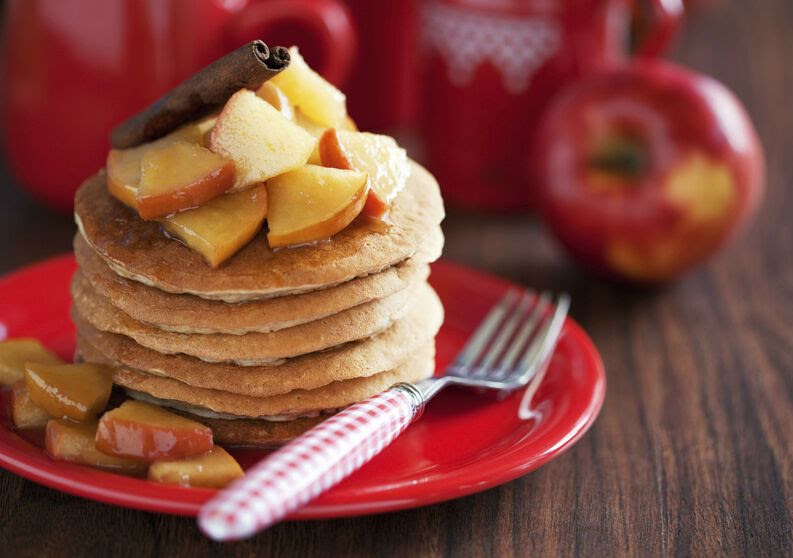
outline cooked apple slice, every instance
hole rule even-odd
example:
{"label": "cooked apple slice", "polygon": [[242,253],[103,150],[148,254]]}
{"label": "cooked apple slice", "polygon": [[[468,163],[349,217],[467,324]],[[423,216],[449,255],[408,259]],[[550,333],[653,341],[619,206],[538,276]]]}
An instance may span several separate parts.
{"label": "cooked apple slice", "polygon": [[297,47],[291,47],[289,51],[290,55],[290,63],[288,67],[270,80],[271,83],[281,89],[295,107],[299,108],[307,117],[320,125],[327,127],[339,127],[347,115],[345,95],[334,86],[309,67],[298,51]]}
{"label": "cooked apple slice", "polygon": [[137,193],[137,204],[139,215],[146,220],[150,220],[188,209],[197,207],[222,194],[234,185],[235,172],[234,163],[199,145],[182,141],[177,141],[171,144],[149,149],[144,155],[141,162],[141,178]]}
{"label": "cooked apple slice", "polygon": [[233,255],[253,238],[261,227],[268,211],[268,194],[263,184],[256,187],[240,192],[220,196],[195,209],[182,212],[165,218],[161,222],[167,232],[201,254],[212,267],[217,267]]}
{"label": "cooked apple slice", "polygon": [[272,248],[305,243],[329,238],[346,227],[360,212],[366,199],[367,189],[367,177],[365,173],[348,170],[333,169],[312,165],[307,165],[301,168],[271,179],[267,184],[270,204],[268,218],[268,242]]}
{"label": "cooked apple slice", "polygon": [[137,191],[141,178],[141,165],[142,159],[146,152],[153,148],[162,147],[180,141],[201,144],[203,136],[207,132],[208,118],[197,123],[188,124],[166,136],[151,142],[133,148],[121,150],[111,149],[107,159],[107,180],[109,192],[120,201],[130,207],[137,209]]}
{"label": "cooked apple slice", "polygon": [[84,421],[95,418],[106,407],[112,387],[113,369],[108,366],[87,363],[79,364],[58,364],[52,365],[28,362],[25,366],[25,383],[31,400],[54,418],[69,418],[76,421]]}
{"label": "cooked apple slice", "polygon": [[211,429],[204,425],[170,412],[156,405],[134,400],[127,400],[119,407],[104,414],[100,419],[96,435],[96,445],[99,450],[109,455],[132,458],[148,461],[181,459],[205,453],[213,448],[213,438]]}
{"label": "cooked apple slice", "polygon": [[126,474],[143,474],[147,468],[147,464],[141,461],[111,456],[100,452],[97,448],[95,442],[97,422],[77,423],[67,420],[52,419],[46,424],[45,445],[47,453],[56,460],[74,462]]}
{"label": "cooked apple slice", "polygon": [[294,108],[287,97],[280,88],[267,81],[262,84],[256,92],[256,95],[270,104],[286,118],[290,120],[294,120],[295,116]]}
{"label": "cooked apple slice", "polygon": [[18,428],[23,429],[44,428],[51,417],[47,412],[33,403],[30,398],[24,381],[20,380],[13,385],[11,400],[11,416],[13,424]]}
{"label": "cooked apple slice", "polygon": [[272,177],[304,165],[314,148],[316,141],[311,135],[282,115],[278,110],[251,91],[243,89],[234,94],[227,102],[219,116],[210,136],[210,150],[234,161],[237,173],[233,192],[245,189]]}
{"label": "cooked apple slice", "polygon": [[39,362],[45,364],[63,364],[62,360],[44,347],[38,340],[30,338],[17,338],[0,342],[0,386],[5,385],[9,386],[25,378],[25,362]]}
{"label": "cooked apple slice", "polygon": [[223,488],[235,480],[242,477],[244,473],[238,462],[221,447],[216,446],[205,454],[179,461],[155,461],[149,466],[148,479],[152,481],[171,484],[177,484],[188,487]]}
{"label": "cooked apple slice", "polygon": [[323,165],[335,168],[359,170],[369,175],[370,191],[363,213],[368,216],[377,218],[382,216],[387,212],[391,202],[404,187],[410,174],[410,167],[405,150],[399,147],[393,138],[382,135],[344,130],[328,129],[323,135],[319,143],[320,154]]}

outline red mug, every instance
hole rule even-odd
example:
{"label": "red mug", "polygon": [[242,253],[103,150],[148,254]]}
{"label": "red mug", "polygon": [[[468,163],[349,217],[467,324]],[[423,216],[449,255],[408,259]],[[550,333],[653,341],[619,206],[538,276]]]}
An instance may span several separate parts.
{"label": "red mug", "polygon": [[421,9],[420,0],[383,1],[379,0],[345,0],[355,23],[359,44],[355,71],[351,72],[345,89],[351,114],[362,129],[391,131],[412,125],[416,120],[420,101],[419,92],[420,19]]}
{"label": "red mug", "polygon": [[[423,122],[428,164],[443,188],[445,200],[454,205],[477,209],[506,211],[526,209],[532,207],[530,179],[524,161],[532,140],[532,134],[548,101],[567,84],[590,72],[621,63],[626,59],[633,4],[630,0],[430,0],[425,3],[423,32],[426,46],[425,111]],[[669,42],[682,16],[681,0],[652,0],[653,16],[645,27],[637,53],[648,56],[659,55]]]}
{"label": "red mug", "polygon": [[270,44],[299,44],[309,62],[335,83],[343,83],[355,59],[355,32],[347,7],[334,0],[8,0],[2,46],[2,117],[6,155],[12,171],[34,196],[53,207],[70,212],[75,191],[83,179],[103,166],[107,151],[109,130],[206,64],[252,38],[262,38]]}

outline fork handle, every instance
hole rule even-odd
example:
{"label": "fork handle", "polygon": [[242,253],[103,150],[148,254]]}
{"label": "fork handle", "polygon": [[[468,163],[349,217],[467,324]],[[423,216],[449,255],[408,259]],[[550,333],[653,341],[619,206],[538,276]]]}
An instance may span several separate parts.
{"label": "fork handle", "polygon": [[338,483],[369,461],[405,430],[423,412],[424,398],[414,384],[397,384],[388,390],[347,408],[331,417],[292,441],[246,472],[246,475],[202,506],[198,518],[200,529],[213,540],[234,540],[247,537],[275,523]]}

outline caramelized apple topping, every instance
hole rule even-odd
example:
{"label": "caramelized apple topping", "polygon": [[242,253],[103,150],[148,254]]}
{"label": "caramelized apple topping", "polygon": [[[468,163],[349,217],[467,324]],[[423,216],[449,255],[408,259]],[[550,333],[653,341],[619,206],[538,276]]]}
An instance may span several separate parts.
{"label": "caramelized apple topping", "polygon": [[51,417],[46,411],[34,404],[30,398],[24,381],[20,380],[13,385],[11,404],[11,416],[13,424],[20,429],[24,429],[43,428]]}
{"label": "caramelized apple topping", "polygon": [[177,141],[169,145],[151,149],[144,154],[141,163],[142,170],[140,184],[137,191],[137,205],[140,216],[144,219],[153,219],[196,207],[220,195],[233,186],[235,175],[234,163],[201,146],[182,141]]}
{"label": "caramelized apple topping", "polygon": [[268,196],[264,185],[259,185],[251,189],[221,196],[197,208],[170,216],[161,221],[163,226],[167,232],[201,254],[212,267],[217,267],[232,256],[253,238],[262,226],[268,211]]}
{"label": "caramelized apple topping", "polygon": [[150,464],[147,478],[152,481],[170,484],[178,484],[183,486],[221,489],[237,479],[243,477],[244,473],[238,462],[221,447],[216,446],[208,452],[188,459],[173,461],[156,461]]}
{"label": "caramelized apple topping", "polygon": [[328,127],[339,127],[347,116],[345,95],[329,82],[309,67],[298,51],[297,47],[291,47],[289,51],[291,61],[289,67],[270,80],[271,84],[277,86],[296,107],[306,116],[321,126]]}
{"label": "caramelized apple topping", "polygon": [[211,150],[234,161],[237,171],[237,176],[234,191],[245,189],[305,164],[314,148],[316,141],[313,137],[251,91],[241,90],[233,95],[223,108],[211,133],[209,146]]}
{"label": "caramelized apple topping", "polygon": [[83,464],[119,473],[140,475],[147,471],[147,464],[140,461],[112,456],[99,451],[96,446],[95,441],[97,426],[97,422],[77,423],[67,420],[52,419],[46,425],[45,443],[46,451],[53,459]]}
{"label": "caramelized apple topping", "polygon": [[104,453],[115,456],[133,458],[147,461],[180,459],[205,453],[213,448],[213,438],[211,429],[199,423],[177,415],[155,405],[135,400],[128,400],[119,407],[104,414],[100,420],[96,436],[97,448]]}
{"label": "caramelized apple topping", "polygon": [[25,373],[25,382],[31,401],[54,418],[69,418],[76,421],[84,421],[93,419],[105,409],[111,392],[113,371],[112,367],[96,364],[69,364],[51,365],[27,362]]}
{"label": "caramelized apple topping", "polygon": [[301,168],[271,179],[267,184],[270,205],[268,219],[269,230],[268,241],[273,248],[310,242],[329,238],[346,227],[360,212],[366,200],[367,190],[367,174],[355,171],[334,169],[311,165],[307,165]]}
{"label": "caramelized apple topping", "polygon": [[140,184],[142,173],[142,161],[144,156],[149,150],[170,145],[178,141],[184,141],[197,144],[201,143],[206,132],[206,120],[187,125],[155,141],[130,149],[118,150],[114,149],[109,152],[106,168],[108,188],[111,194],[124,204],[137,210],[137,191]]}
{"label": "caramelized apple topping", "polygon": [[368,173],[371,191],[363,211],[368,216],[377,218],[383,216],[388,210],[392,201],[404,187],[410,174],[410,168],[405,150],[399,147],[393,138],[382,135],[344,130],[329,129],[323,135],[319,143],[320,157],[324,166],[345,169],[353,169]]}
{"label": "caramelized apple topping", "polygon": [[[359,213],[381,219],[388,211],[394,198],[405,185],[410,169],[405,152],[390,137],[358,132],[354,121],[348,116],[344,94],[309,67],[296,48],[292,47],[290,66],[255,90],[241,89],[231,96],[220,111],[157,140],[131,149],[110,151],[107,162],[107,182],[111,194],[147,220],[160,220],[166,232],[202,254],[211,267],[219,266],[252,240],[267,218],[269,227],[268,239],[271,247],[284,247],[330,238],[350,223]],[[352,174],[326,172],[321,166],[352,172]]]}
{"label": "caramelized apple topping", "polygon": [[44,364],[61,364],[62,362],[58,357],[48,350],[37,340],[30,338],[18,338],[0,342],[0,386],[9,386],[25,378],[25,362],[36,362]]}

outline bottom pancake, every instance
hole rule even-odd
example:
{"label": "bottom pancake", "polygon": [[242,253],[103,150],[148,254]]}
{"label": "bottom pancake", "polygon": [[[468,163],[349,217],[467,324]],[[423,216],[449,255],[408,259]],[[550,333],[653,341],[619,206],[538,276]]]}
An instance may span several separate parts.
{"label": "bottom pancake", "polygon": [[180,411],[176,412],[204,424],[212,429],[215,443],[225,446],[247,446],[265,448],[276,448],[287,443],[323,421],[331,415],[323,415],[315,417],[309,417],[280,422],[257,419],[240,419],[236,420],[216,419],[195,416]]}

